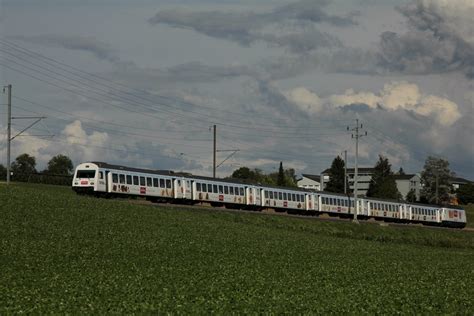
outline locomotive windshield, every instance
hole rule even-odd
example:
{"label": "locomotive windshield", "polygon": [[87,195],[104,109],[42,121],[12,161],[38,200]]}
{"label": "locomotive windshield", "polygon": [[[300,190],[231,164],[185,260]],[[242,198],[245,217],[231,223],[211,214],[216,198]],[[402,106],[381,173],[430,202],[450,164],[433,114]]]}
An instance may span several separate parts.
{"label": "locomotive windshield", "polygon": [[77,173],[76,177],[79,178],[95,178],[95,175],[96,171],[94,170],[78,170]]}

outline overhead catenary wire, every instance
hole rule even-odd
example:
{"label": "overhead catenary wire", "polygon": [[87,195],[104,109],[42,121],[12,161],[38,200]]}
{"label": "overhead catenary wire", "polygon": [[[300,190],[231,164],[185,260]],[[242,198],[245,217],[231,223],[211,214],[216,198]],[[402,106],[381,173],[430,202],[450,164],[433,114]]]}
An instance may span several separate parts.
{"label": "overhead catenary wire", "polygon": [[[238,121],[241,125],[224,124],[220,123],[220,125],[229,127],[240,128],[246,128],[244,129],[252,128],[252,126],[246,126],[241,124],[243,123],[247,123],[242,121]],[[301,129],[301,127],[292,127],[278,126],[279,131],[280,130],[289,128],[294,129]],[[138,97],[145,100],[153,102],[156,102],[156,100],[146,99],[148,98],[143,98],[143,97],[139,95],[135,97]],[[178,101],[182,104],[184,104],[192,106],[196,106],[196,105],[189,103],[184,102],[182,101]],[[312,129],[316,128],[315,126],[312,126],[304,128],[304,130]],[[194,114],[203,115],[202,113],[198,113],[194,111],[190,111],[190,113]],[[88,75],[91,76],[97,77],[97,76],[82,71],[83,73]],[[214,108],[202,106],[200,107],[216,110],[215,108]],[[170,105],[160,103],[160,105],[166,106],[170,107]],[[169,97],[157,96],[157,97],[170,99]],[[259,123],[259,126],[265,126],[265,124],[263,124]],[[268,132],[275,132],[275,130],[268,130]],[[226,117],[226,121],[230,121],[228,117]],[[277,127],[273,125],[266,125],[269,126],[273,127]],[[258,129],[258,130],[263,131],[263,129],[259,128]],[[134,94],[127,93],[127,95],[132,95]],[[121,93],[123,93],[123,91],[117,90]],[[223,112],[220,108],[218,111]],[[106,86],[110,88],[110,84]],[[40,54],[34,53],[38,56]],[[53,59],[47,58],[51,61]],[[101,78],[105,81],[107,79]],[[339,120],[342,121],[348,121],[346,120]],[[66,65],[63,62],[62,65]],[[177,101],[176,99],[172,101]],[[206,115],[208,115],[209,116],[207,112]],[[81,77],[84,78],[84,76]],[[73,68],[76,69],[78,68]]]}

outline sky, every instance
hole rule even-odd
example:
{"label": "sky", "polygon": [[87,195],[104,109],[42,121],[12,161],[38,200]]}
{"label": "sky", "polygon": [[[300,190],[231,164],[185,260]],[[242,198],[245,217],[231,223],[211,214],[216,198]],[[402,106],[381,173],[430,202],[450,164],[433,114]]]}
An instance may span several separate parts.
{"label": "sky", "polygon": [[[58,154],[68,155],[75,164],[87,161],[101,161],[135,167],[184,171],[207,176],[212,175],[213,139],[212,125],[217,129],[217,176],[226,177],[239,167],[259,168],[265,172],[277,172],[281,160],[285,168],[294,168],[297,174],[319,174],[331,165],[333,159],[347,151],[348,167],[355,164],[355,140],[352,136],[357,120],[360,124],[359,167],[373,167],[381,155],[388,157],[394,172],[401,167],[408,173],[420,173],[428,155],[449,160],[451,170],[461,177],[474,180],[474,2],[470,0],[333,0],[172,0],[41,0],[0,0],[0,80],[3,85],[12,84],[12,116],[43,116],[47,117],[12,142],[12,160],[23,152],[35,156],[38,170],[44,169],[50,158]],[[0,110],[0,164],[6,164],[6,94],[2,94]],[[13,119],[13,135],[33,122],[27,119]]]}

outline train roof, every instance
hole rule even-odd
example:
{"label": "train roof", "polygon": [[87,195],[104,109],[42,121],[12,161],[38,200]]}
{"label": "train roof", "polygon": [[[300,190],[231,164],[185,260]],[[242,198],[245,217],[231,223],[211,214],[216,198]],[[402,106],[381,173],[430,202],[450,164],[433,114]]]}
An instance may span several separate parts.
{"label": "train roof", "polygon": [[144,173],[148,173],[160,175],[168,175],[168,176],[177,174],[173,171],[169,170],[155,170],[149,169],[135,168],[118,165],[109,164],[104,162],[89,162],[95,164],[100,168],[112,169],[119,170],[127,171]]}
{"label": "train roof", "polygon": [[263,184],[243,179],[227,178],[216,178],[201,176],[183,172],[176,172],[169,170],[158,170],[138,168],[134,168],[120,165],[116,165],[103,162],[94,161],[89,163],[96,164],[98,167],[102,168],[135,172],[146,173],[160,175],[172,176],[179,177],[189,177],[197,180],[210,181],[220,182],[232,184],[243,185],[250,185],[276,189],[277,190],[287,190],[305,192],[314,192],[307,189],[295,187],[280,187]]}

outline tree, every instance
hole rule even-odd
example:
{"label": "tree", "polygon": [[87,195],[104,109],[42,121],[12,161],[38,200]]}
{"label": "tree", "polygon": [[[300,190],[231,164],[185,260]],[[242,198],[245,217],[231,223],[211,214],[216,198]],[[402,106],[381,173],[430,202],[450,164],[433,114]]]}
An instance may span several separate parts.
{"label": "tree", "polygon": [[241,167],[233,172],[231,176],[231,178],[237,179],[241,179],[254,182],[271,185],[275,185],[275,183],[271,178],[271,177],[264,174],[261,170],[256,168],[252,170],[247,167]]}
{"label": "tree", "polygon": [[474,183],[467,183],[469,184],[461,185],[456,192],[456,195],[460,204],[462,204],[466,205],[470,203],[474,203]]}
{"label": "tree", "polygon": [[401,166],[397,174],[400,175],[405,175],[405,173],[402,167]]}
{"label": "tree", "polygon": [[6,167],[1,164],[0,165],[0,181],[2,181],[6,179],[7,171]]}
{"label": "tree", "polygon": [[73,169],[73,164],[70,158],[64,155],[60,154],[50,158],[52,159],[48,162],[48,166],[46,172],[46,173],[50,174],[61,175],[69,175],[72,173]]}
{"label": "tree", "polygon": [[34,173],[36,173],[36,161],[35,157],[29,155],[25,153],[20,155],[19,155],[12,164],[11,167],[12,172],[13,170],[13,175],[28,175]]}
{"label": "tree", "polygon": [[407,193],[406,200],[408,202],[415,202],[417,201],[416,192],[414,189],[412,189]]}
{"label": "tree", "polygon": [[451,186],[450,187],[449,179],[454,175],[449,168],[449,162],[441,158],[437,158],[430,156],[426,159],[423,171],[421,173],[421,177],[422,189],[421,194],[428,203],[445,203],[449,201],[449,194]]}
{"label": "tree", "polygon": [[277,185],[280,186],[285,186],[286,182],[285,181],[285,176],[282,162],[280,162],[279,170],[277,180]]}
{"label": "tree", "polygon": [[329,180],[325,188],[325,191],[339,193],[344,193],[344,188],[345,164],[343,159],[338,155],[333,161],[330,169],[329,170]]}
{"label": "tree", "polygon": [[374,173],[370,182],[368,191],[367,192],[367,196],[370,197],[382,198],[391,199],[401,199],[401,195],[398,190],[396,184],[393,174],[391,170],[391,166],[387,158],[381,155],[380,154],[379,159],[374,168]]}

